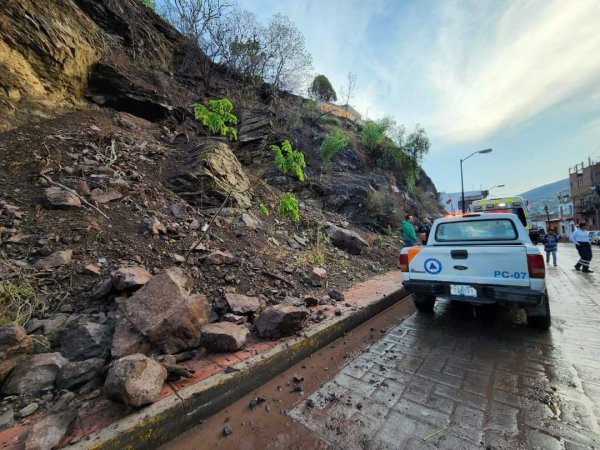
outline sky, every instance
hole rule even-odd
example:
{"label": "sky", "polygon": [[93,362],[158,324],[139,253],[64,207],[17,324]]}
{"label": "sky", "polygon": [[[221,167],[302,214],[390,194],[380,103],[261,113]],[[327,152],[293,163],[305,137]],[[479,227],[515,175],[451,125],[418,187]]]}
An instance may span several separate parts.
{"label": "sky", "polygon": [[286,14],[305,36],[307,49],[312,54],[315,73],[327,75],[336,90],[345,83],[348,72],[358,75],[357,95],[350,103],[365,117],[372,119],[391,116],[410,130],[418,123],[425,128],[431,140],[431,149],[423,165],[439,191],[460,192],[460,159],[478,150],[492,148],[490,154],[477,154],[464,163],[465,190],[486,189],[503,183],[506,187],[493,190],[497,195],[514,195],[544,184],[568,177],[568,168],[589,158],[600,161],[600,0],[504,0],[419,0],[239,0],[240,7],[253,11],[263,23],[276,13]]}

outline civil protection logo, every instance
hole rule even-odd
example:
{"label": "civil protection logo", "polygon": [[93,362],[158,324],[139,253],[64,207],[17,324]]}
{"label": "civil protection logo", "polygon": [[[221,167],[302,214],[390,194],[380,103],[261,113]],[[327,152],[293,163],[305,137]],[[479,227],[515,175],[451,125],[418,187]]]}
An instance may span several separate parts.
{"label": "civil protection logo", "polygon": [[424,268],[426,272],[430,274],[435,275],[440,273],[442,269],[442,265],[440,261],[434,258],[429,258],[431,259],[427,259],[424,263]]}

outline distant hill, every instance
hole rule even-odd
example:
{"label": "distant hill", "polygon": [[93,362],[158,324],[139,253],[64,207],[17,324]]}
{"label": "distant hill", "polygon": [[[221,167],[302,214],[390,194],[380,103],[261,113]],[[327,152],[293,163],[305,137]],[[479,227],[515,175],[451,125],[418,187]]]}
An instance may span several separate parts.
{"label": "distant hill", "polygon": [[519,195],[530,201],[532,205],[531,210],[533,215],[539,215],[544,214],[544,206],[547,205],[551,213],[557,211],[558,202],[557,195],[560,191],[569,188],[569,178],[550,183],[527,191]]}

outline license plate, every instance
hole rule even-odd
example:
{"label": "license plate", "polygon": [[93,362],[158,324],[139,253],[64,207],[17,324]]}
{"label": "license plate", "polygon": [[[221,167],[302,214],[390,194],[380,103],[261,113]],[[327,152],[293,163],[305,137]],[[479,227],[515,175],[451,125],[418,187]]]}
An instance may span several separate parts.
{"label": "license plate", "polygon": [[471,286],[465,285],[450,285],[450,294],[452,295],[468,297],[477,297],[477,292],[475,288]]}

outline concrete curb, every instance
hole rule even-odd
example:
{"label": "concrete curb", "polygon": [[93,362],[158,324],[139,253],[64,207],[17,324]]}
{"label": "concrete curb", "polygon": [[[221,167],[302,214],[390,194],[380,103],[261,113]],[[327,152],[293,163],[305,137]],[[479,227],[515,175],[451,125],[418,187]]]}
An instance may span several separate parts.
{"label": "concrete curb", "polygon": [[266,352],[232,366],[235,370],[228,373],[221,372],[186,388],[122,419],[94,433],[70,448],[102,450],[142,449],[155,448],[166,443],[209,417],[306,357],[403,299],[409,294],[401,287],[375,297],[356,310],[331,319],[307,331],[301,336],[277,345]]}

